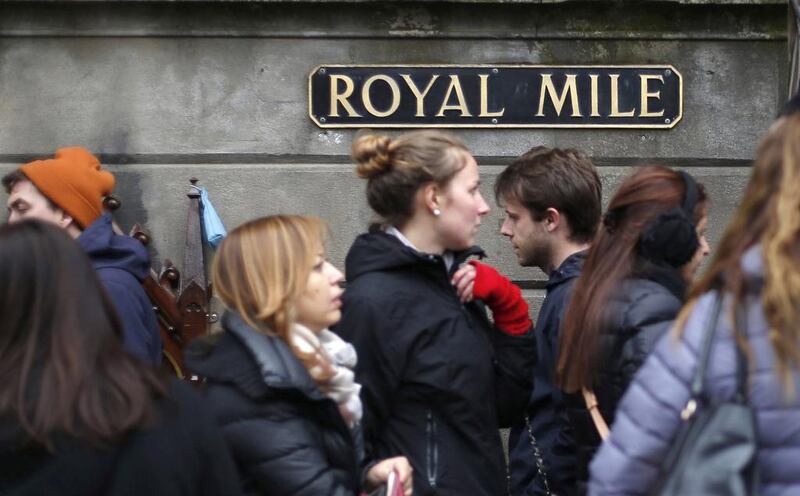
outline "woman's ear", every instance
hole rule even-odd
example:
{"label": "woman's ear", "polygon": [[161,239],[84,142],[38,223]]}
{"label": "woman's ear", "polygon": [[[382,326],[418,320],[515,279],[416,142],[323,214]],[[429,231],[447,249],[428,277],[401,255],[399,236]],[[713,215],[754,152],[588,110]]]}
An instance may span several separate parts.
{"label": "woman's ear", "polygon": [[426,211],[434,215],[439,215],[442,207],[441,200],[442,195],[441,190],[437,184],[431,182],[421,188],[421,194],[424,207]]}

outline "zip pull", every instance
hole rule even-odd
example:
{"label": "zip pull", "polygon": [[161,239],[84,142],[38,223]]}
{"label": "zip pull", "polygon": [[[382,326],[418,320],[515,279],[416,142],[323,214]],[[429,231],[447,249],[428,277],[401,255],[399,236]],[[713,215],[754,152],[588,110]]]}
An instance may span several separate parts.
{"label": "zip pull", "polygon": [[697,409],[697,404],[696,400],[692,397],[687,403],[685,407],[682,411],[680,416],[683,421],[687,421],[693,416]]}

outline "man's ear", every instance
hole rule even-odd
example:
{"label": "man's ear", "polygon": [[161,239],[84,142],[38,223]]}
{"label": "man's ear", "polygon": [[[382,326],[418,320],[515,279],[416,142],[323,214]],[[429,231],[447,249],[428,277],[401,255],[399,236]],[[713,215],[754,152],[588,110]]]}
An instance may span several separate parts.
{"label": "man's ear", "polygon": [[551,207],[547,209],[546,208],[544,221],[546,230],[550,233],[553,233],[558,230],[561,225],[563,221],[562,217],[560,213],[557,209]]}
{"label": "man's ear", "polygon": [[74,238],[78,237],[82,231],[82,230],[72,216],[62,209],[59,208],[57,212],[58,216],[57,225],[63,229]]}
{"label": "man's ear", "polygon": [[61,208],[57,208],[57,225],[63,229],[67,229],[74,221],[72,217]]}

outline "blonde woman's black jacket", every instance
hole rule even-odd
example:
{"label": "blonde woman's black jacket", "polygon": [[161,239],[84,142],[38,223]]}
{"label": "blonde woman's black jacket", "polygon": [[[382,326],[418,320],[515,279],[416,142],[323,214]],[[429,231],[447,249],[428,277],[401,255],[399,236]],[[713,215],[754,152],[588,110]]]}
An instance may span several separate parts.
{"label": "blonde woman's black jacket", "polygon": [[189,369],[207,380],[205,391],[208,405],[212,408],[240,472],[245,494],[279,496],[355,496],[359,488],[359,463],[353,436],[343,420],[336,404],[320,391],[304,367],[281,339],[256,332],[235,312],[227,312],[223,319],[224,331],[216,343],[200,342],[191,346],[186,358]]}
{"label": "blonde woman's black jacket", "polygon": [[[439,495],[499,496],[506,493],[506,469],[498,428],[521,419],[530,396],[536,353],[534,338],[529,334],[513,338],[492,327],[482,305],[476,301],[462,306],[450,281],[450,276],[441,257],[419,253],[374,226],[370,232],[357,238],[348,254],[346,264],[347,288],[344,295],[343,318],[335,330],[357,348],[359,359],[355,377],[362,385],[364,439],[368,458],[375,459],[406,455],[414,468],[414,496]],[[477,248],[456,254],[455,268],[470,256],[483,253]]]}

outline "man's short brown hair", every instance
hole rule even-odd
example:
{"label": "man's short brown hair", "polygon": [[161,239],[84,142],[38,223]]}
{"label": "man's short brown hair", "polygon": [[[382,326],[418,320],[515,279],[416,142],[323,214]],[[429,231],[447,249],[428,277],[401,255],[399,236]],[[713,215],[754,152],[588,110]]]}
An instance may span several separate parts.
{"label": "man's short brown hair", "polygon": [[28,179],[17,169],[3,176],[2,180],[2,184],[5,189],[6,193],[10,194],[12,190],[17,183],[21,181],[27,181]]}
{"label": "man's short brown hair", "polygon": [[[15,186],[17,184],[22,181],[31,181],[18,169],[7,174],[0,180],[7,194],[11,194],[11,192]],[[44,195],[42,195],[46,200],[51,210],[57,210],[61,208],[54,203],[51,199]]]}
{"label": "man's short brown hair", "polygon": [[553,208],[566,217],[570,230],[570,240],[581,243],[589,242],[595,236],[601,213],[601,183],[596,168],[587,155],[575,149],[565,149],[536,146],[517,159],[498,176],[494,187],[496,200],[501,206],[507,198],[517,201],[529,211],[533,219],[539,221],[543,219],[548,208]]}

